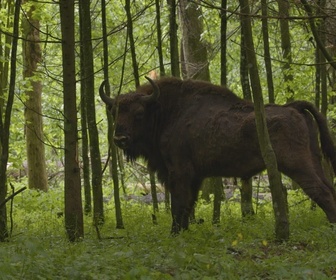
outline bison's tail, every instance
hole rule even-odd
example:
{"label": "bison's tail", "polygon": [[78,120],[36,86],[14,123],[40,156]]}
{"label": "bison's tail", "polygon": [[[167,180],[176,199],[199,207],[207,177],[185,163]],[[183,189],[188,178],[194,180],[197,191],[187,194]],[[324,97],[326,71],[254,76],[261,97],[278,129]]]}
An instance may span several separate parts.
{"label": "bison's tail", "polygon": [[330,161],[333,167],[334,172],[336,175],[336,152],[333,140],[332,139],[330,132],[328,128],[327,122],[325,118],[316,108],[312,103],[305,101],[295,101],[293,102],[288,104],[287,106],[292,107],[298,110],[299,112],[303,113],[304,111],[308,111],[314,118],[318,126],[320,134],[320,138],[321,148],[323,153]]}

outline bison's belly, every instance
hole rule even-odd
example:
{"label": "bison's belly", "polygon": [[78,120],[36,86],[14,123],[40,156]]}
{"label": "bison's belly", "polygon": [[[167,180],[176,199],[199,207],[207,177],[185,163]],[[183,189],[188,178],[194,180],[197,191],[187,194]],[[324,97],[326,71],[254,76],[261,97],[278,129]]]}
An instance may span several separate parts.
{"label": "bison's belly", "polygon": [[216,151],[197,153],[198,155],[194,159],[194,165],[196,170],[205,177],[219,176],[224,177],[231,177],[248,178],[260,172],[265,169],[265,165],[260,153],[259,149],[249,149],[251,150],[243,149],[234,149],[233,147],[228,149],[219,149]]}

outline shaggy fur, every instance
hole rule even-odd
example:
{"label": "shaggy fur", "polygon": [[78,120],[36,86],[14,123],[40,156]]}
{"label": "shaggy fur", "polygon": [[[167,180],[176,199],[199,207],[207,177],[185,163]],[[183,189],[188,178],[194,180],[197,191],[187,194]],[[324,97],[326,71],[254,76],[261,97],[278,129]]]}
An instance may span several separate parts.
{"label": "shaggy fur", "polygon": [[[159,96],[151,101],[143,100],[143,96],[152,95],[153,85],[145,84],[133,92],[118,96],[119,111],[116,120],[115,143],[123,149],[128,159],[133,160],[142,157],[147,160],[149,168],[157,173],[159,179],[171,192],[172,215],[173,219],[172,232],[175,233],[188,228],[188,218],[196,200],[199,189],[204,178],[212,176],[249,178],[265,169],[265,165],[260,151],[255,122],[253,104],[240,98],[226,88],[200,81],[188,80],[184,81],[174,78],[164,78],[155,82],[160,91]],[[336,223],[336,212],[335,191],[324,175],[321,164],[321,150],[332,164],[336,172],[336,162],[335,149],[325,119],[310,102],[297,101],[283,106],[275,105],[266,105],[265,110],[271,142],[276,155],[279,170],[297,182],[309,197],[317,203],[325,212],[330,222]],[[111,108],[115,101],[106,99],[101,86],[101,97]],[[318,143],[318,133],[320,137],[321,149]]]}

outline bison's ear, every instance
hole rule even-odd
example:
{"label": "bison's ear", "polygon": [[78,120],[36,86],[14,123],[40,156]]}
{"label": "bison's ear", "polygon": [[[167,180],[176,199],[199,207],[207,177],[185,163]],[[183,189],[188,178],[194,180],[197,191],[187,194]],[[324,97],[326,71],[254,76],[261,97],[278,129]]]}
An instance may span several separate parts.
{"label": "bison's ear", "polygon": [[157,100],[160,94],[160,90],[156,82],[155,82],[150,78],[146,76],[145,78],[149,81],[153,88],[153,92],[152,94],[147,96],[144,96],[140,99],[143,100],[145,102],[152,102]]}
{"label": "bison's ear", "polygon": [[100,86],[99,91],[99,93],[101,98],[104,103],[110,108],[112,108],[114,103],[114,99],[109,97],[109,96],[106,95],[104,89],[107,82],[106,79],[105,82],[104,80]]}

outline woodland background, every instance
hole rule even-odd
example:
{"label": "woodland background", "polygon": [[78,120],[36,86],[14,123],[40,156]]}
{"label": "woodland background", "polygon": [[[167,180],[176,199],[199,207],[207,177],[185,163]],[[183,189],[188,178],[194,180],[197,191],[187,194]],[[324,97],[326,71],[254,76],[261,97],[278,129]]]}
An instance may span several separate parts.
{"label": "woodland background", "polygon": [[[282,104],[295,99],[303,99],[313,102],[327,117],[333,130],[336,113],[335,102],[336,78],[336,4],[334,0],[308,1],[304,0],[292,1],[279,0],[275,1],[241,1],[179,0],[113,1],[63,0],[59,1],[1,0],[0,5],[0,223],[0,241],[6,241],[11,235],[11,229],[8,225],[12,218],[10,203],[1,203],[10,195],[22,187],[49,193],[55,192],[62,197],[62,209],[57,210],[60,216],[64,215],[67,236],[70,241],[81,240],[84,236],[84,221],[90,219],[98,236],[106,218],[106,201],[112,199],[116,228],[124,228],[120,196],[132,193],[139,182],[149,191],[155,189],[155,174],[148,175],[144,162],[132,166],[123,161],[122,155],[109,140],[113,131],[113,123],[98,95],[98,87],[103,80],[109,80],[111,96],[132,90],[145,80],[144,75],[167,76],[208,80],[216,84],[226,85],[240,96],[251,100],[254,86],[259,83],[259,91],[265,102]],[[251,51],[256,61],[250,63]],[[249,36],[254,39],[252,43],[248,40]]]}

